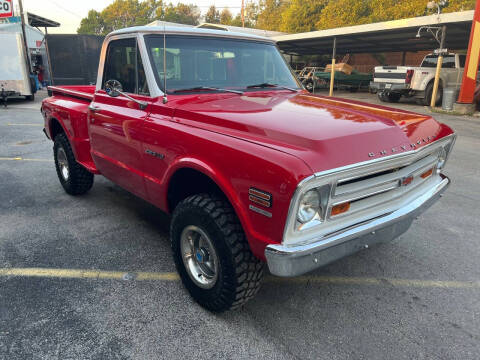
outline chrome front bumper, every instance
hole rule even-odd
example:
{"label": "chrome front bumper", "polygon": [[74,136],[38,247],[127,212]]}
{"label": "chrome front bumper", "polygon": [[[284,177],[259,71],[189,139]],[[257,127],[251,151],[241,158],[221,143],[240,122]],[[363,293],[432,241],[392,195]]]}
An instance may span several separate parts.
{"label": "chrome front bumper", "polygon": [[285,277],[297,276],[321,267],[377,243],[391,241],[407,231],[415,218],[426,210],[438,200],[451,182],[448,178],[442,175],[443,180],[427,192],[420,196],[416,200],[401,208],[384,216],[368,221],[332,234],[314,243],[298,246],[268,245],[265,254],[270,272],[274,275]]}

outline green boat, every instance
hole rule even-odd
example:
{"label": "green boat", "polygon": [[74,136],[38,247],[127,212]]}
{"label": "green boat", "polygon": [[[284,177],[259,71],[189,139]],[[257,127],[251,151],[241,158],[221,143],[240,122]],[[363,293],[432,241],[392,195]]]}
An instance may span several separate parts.
{"label": "green boat", "polygon": [[[335,71],[334,86],[338,88],[341,87],[345,87],[352,91],[355,91],[361,88],[368,88],[372,80],[373,82],[373,74],[363,73],[353,70],[351,75],[349,75],[339,71]],[[315,88],[321,89],[322,88],[329,88],[331,73],[329,72],[314,72],[314,79],[308,79],[304,84],[309,91],[313,90],[313,83],[315,80]]]}

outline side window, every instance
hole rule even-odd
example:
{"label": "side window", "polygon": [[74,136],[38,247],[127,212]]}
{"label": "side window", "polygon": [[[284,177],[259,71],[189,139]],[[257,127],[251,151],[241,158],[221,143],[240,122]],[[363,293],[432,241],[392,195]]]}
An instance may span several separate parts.
{"label": "side window", "polygon": [[105,62],[105,66],[103,80],[103,84],[102,88],[105,89],[105,83],[109,80],[118,80],[122,85],[124,92],[134,94],[149,95],[149,92],[144,69],[138,49],[136,39],[134,38],[127,38],[129,39],[124,39],[112,41],[109,45]]}

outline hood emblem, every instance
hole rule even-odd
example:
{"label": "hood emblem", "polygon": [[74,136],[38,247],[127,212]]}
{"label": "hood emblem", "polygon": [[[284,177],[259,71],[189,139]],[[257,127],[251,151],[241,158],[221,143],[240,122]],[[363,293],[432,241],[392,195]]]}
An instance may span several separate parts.
{"label": "hood emblem", "polygon": [[402,152],[409,150],[414,150],[418,146],[428,143],[434,140],[436,136],[428,136],[408,145],[403,145],[395,147],[393,147],[389,150],[382,150],[375,152],[369,152],[368,155],[371,159],[372,158],[379,156],[384,156],[397,153]]}

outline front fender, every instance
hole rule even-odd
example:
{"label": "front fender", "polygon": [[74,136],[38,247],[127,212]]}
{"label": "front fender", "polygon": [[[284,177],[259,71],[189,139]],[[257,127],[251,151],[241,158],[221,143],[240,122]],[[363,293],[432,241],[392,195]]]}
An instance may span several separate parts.
{"label": "front fender", "polygon": [[[243,228],[253,254],[260,259],[265,260],[264,251],[267,245],[280,243],[282,241],[283,231],[291,199],[298,183],[299,179],[291,174],[288,169],[296,168],[292,163],[304,165],[295,158],[288,155],[284,155],[291,158],[291,163],[285,166],[279,166],[271,164],[265,165],[269,161],[265,159],[263,165],[258,161],[259,168],[272,169],[269,175],[256,170],[257,160],[253,154],[248,154],[249,159],[238,163],[239,172],[231,174],[224,165],[214,163],[208,159],[201,159],[197,157],[187,156],[176,159],[169,167],[162,182],[164,184],[162,197],[163,207],[169,211],[168,206],[168,188],[174,175],[178,170],[186,168],[196,170],[210,178],[219,188],[230,202]],[[271,218],[251,210],[249,205],[254,205],[249,198],[249,191],[250,187],[257,187],[272,194],[273,200],[273,207],[264,209],[271,213]]]}

